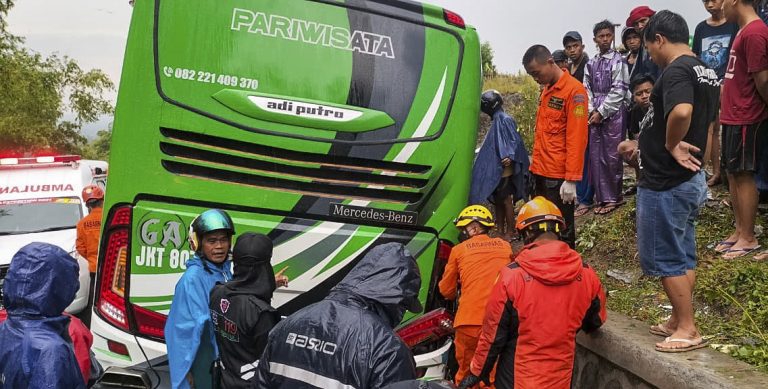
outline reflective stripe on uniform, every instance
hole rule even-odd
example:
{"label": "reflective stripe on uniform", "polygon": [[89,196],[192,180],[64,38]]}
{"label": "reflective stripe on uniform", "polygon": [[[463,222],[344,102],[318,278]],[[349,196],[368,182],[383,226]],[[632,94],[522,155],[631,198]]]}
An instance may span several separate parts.
{"label": "reflective stripe on uniform", "polygon": [[256,368],[258,367],[259,361],[260,360],[257,360],[252,363],[243,365],[240,370],[242,380],[248,381],[253,377],[255,376]]}
{"label": "reflective stripe on uniform", "polygon": [[274,362],[269,362],[269,372],[275,374],[306,383],[320,388],[331,389],[356,389],[354,386],[348,385],[334,379],[327,377],[296,367]]}

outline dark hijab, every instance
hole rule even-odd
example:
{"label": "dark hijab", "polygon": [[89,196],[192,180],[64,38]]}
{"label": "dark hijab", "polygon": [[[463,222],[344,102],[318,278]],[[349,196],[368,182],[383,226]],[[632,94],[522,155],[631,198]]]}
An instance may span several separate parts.
{"label": "dark hijab", "polygon": [[225,285],[231,290],[233,294],[245,294],[254,295],[269,303],[276,288],[275,276],[270,261],[272,256],[273,246],[271,239],[262,234],[249,232],[241,235],[236,240],[233,250],[233,261],[234,265],[233,280]]}

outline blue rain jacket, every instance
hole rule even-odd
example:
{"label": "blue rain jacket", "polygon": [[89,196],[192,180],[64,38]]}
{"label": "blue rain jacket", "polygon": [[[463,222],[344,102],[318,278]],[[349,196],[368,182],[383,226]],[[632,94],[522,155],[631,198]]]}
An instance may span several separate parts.
{"label": "blue rain jacket", "polygon": [[514,119],[502,110],[498,110],[494,114],[491,126],[475,160],[472,173],[472,179],[470,191],[470,204],[477,204],[488,201],[502,178],[503,168],[500,161],[506,157],[512,159],[513,174],[510,178],[513,186],[513,197],[515,201],[527,198],[530,160],[522,138],[517,131],[517,124]]}
{"label": "blue rain jacket", "polygon": [[85,388],[85,382],[76,359],[68,333],[69,318],[61,313],[72,302],[79,287],[78,276],[79,268],[76,260],[60,247],[51,244],[35,242],[22,247],[13,257],[3,287],[3,303],[7,309],[8,319],[0,325],[0,388]]}
{"label": "blue rain jacket", "polygon": [[186,376],[188,372],[192,372],[196,388],[210,388],[212,381],[210,371],[211,365],[218,354],[216,347],[215,336],[210,320],[209,307],[209,294],[217,282],[225,283],[232,278],[230,260],[218,265],[201,259],[197,254],[186,263],[187,268],[175,288],[175,292],[164,331],[167,348],[172,388],[190,388]]}

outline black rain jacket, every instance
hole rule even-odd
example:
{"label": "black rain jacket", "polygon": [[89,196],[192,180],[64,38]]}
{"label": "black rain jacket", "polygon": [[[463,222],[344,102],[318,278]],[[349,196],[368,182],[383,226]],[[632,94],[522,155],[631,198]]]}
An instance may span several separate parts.
{"label": "black rain jacket", "polygon": [[267,347],[259,361],[257,388],[278,388],[301,389],[305,388],[348,389],[380,388],[397,382],[417,378],[412,353],[392,329],[402,320],[406,310],[419,313],[422,308],[418,298],[421,281],[416,261],[401,243],[387,243],[373,248],[330,293],[324,300],[301,309],[278,324],[270,334]]}
{"label": "black rain jacket", "polygon": [[218,284],[212,289],[210,297],[210,313],[215,332],[222,368],[220,380],[221,388],[248,388],[256,372],[257,360],[265,348],[269,331],[279,322],[280,315],[270,304],[276,285],[274,272],[270,262],[273,246],[271,240],[263,234],[246,233],[237,238],[233,251],[234,272],[232,281],[222,284]]}

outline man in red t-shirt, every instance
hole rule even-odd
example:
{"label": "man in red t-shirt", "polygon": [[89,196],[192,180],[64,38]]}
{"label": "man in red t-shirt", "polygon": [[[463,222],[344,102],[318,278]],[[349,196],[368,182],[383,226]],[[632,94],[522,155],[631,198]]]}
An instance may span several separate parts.
{"label": "man in red t-shirt", "polygon": [[758,201],[758,195],[754,175],[759,165],[763,140],[768,133],[768,110],[765,105],[768,100],[768,28],[759,17],[753,7],[753,0],[737,0],[724,2],[723,11],[728,22],[737,23],[740,29],[730,49],[730,56],[726,72],[721,103],[721,120],[723,127],[721,156],[724,168],[728,176],[730,194],[734,212],[736,227],[734,232],[716,246],[715,250],[723,254],[723,258],[731,259],[747,255],[760,247],[754,235],[754,227]]}

